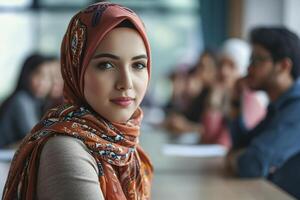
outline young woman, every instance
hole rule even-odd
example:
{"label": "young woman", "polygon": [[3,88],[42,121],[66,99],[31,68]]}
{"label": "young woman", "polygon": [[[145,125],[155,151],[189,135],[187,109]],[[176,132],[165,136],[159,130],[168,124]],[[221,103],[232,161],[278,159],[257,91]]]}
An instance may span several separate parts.
{"label": "young woman", "polygon": [[20,141],[29,133],[32,128],[42,117],[42,108],[46,98],[50,91],[52,83],[51,79],[49,75],[51,58],[38,54],[31,54],[25,61],[21,70],[16,89],[12,93],[2,104],[0,108],[0,148],[4,148],[8,147],[17,146]]}
{"label": "young woman", "polygon": [[149,82],[150,72],[150,48],[143,24],[137,15],[127,8],[112,3],[96,3],[78,13],[72,18],[62,43],[61,54],[62,73],[64,81],[64,98],[65,104],[49,111],[40,123],[35,126],[31,133],[24,141],[14,157],[4,191],[3,200],[16,199],[80,199],[91,200],[107,199],[111,200],[150,199],[150,187],[152,175],[152,167],[148,158],[138,144],[138,140],[142,111],[139,106],[145,94]]}

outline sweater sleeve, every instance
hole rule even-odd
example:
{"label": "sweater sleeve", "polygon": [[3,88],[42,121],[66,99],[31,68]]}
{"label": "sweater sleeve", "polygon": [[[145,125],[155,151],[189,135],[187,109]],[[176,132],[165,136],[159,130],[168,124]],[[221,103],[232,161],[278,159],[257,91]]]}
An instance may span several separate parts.
{"label": "sweater sleeve", "polygon": [[43,148],[40,159],[37,182],[37,200],[62,200],[67,198],[74,200],[104,200],[98,179],[98,168],[95,160],[88,152],[88,150],[84,143],[78,139],[67,136],[56,136],[48,140]]}

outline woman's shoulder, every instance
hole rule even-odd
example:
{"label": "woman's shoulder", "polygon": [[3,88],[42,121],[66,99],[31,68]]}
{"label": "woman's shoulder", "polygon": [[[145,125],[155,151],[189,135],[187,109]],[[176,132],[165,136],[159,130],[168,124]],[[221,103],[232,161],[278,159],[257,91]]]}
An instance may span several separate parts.
{"label": "woman's shoulder", "polygon": [[60,161],[64,162],[61,164],[69,164],[66,162],[70,162],[72,165],[75,164],[74,167],[81,160],[88,161],[95,169],[98,173],[98,170],[96,162],[92,155],[90,154],[88,149],[86,145],[80,140],[76,138],[69,136],[62,135],[58,135],[58,136],[51,137],[45,144],[42,150],[41,157],[42,160],[44,158],[48,160],[51,159],[55,159],[57,164],[60,164]]}
{"label": "woman's shoulder", "polygon": [[74,199],[86,199],[87,195],[90,199],[99,199],[102,195],[102,193],[99,185],[98,172],[98,168],[95,160],[84,143],[79,139],[68,136],[56,136],[49,139],[44,146],[41,153],[38,173],[37,190],[38,199],[46,199],[50,196],[55,196],[55,199],[64,199],[66,195]]}

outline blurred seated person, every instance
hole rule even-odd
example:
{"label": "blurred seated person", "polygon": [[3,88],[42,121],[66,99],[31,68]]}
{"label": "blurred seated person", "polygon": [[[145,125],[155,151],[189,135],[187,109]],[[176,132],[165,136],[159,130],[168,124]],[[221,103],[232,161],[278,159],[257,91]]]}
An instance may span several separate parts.
{"label": "blurred seated person", "polygon": [[172,91],[170,99],[164,107],[164,111],[168,114],[174,112],[182,112],[186,106],[186,102],[187,103],[184,96],[184,92],[186,87],[188,72],[186,72],[186,70],[181,69],[177,69],[173,71],[172,71],[168,77],[171,83],[171,89]]}
{"label": "blurred seated person", "polygon": [[[229,125],[232,117],[233,109],[232,102],[233,102],[243,105],[243,109],[241,111],[241,121],[245,121],[245,124],[250,125],[246,128],[251,128],[261,120],[265,113],[265,109],[255,94],[244,87],[239,91],[235,92],[237,85],[240,85],[238,80],[245,74],[248,64],[250,56],[250,47],[245,41],[238,39],[230,39],[225,42],[220,51],[218,59],[219,63],[217,73],[211,73],[209,77],[206,72],[201,71],[202,78],[197,80],[207,80],[200,84],[198,81],[198,88],[202,89],[202,91],[198,97],[196,102],[190,110],[195,112],[190,112],[198,115],[198,119],[185,117],[182,115],[172,115],[168,122],[172,125],[167,128],[179,132],[198,131],[201,135],[201,143],[206,144],[220,144],[228,148],[231,146],[231,138],[229,133],[230,127]],[[233,96],[236,92],[236,97]]]}
{"label": "blurred seated person", "polygon": [[218,59],[218,63],[217,80],[211,89],[206,101],[205,111],[203,112],[202,117],[203,134],[201,136],[201,142],[207,144],[211,144],[216,143],[221,144],[229,148],[231,145],[231,139],[227,122],[230,113],[231,107],[230,103],[235,84],[239,78],[243,75],[246,70],[247,65],[250,57],[250,48],[248,44],[244,41],[236,38],[232,38],[225,41],[221,48],[219,52]]}
{"label": "blurred seated person", "polygon": [[50,76],[52,80],[52,86],[50,91],[47,97],[43,110],[46,111],[51,108],[53,108],[63,103],[63,86],[64,84],[61,72],[61,66],[59,61],[60,60],[55,57],[49,57],[50,61],[49,59],[48,65],[50,70]]}
{"label": "blurred seated person", "polygon": [[13,92],[2,104],[0,110],[0,148],[17,145],[19,141],[23,139],[30,131],[34,125],[38,122],[42,115],[42,110],[45,98],[48,94],[52,85],[49,68],[48,64],[49,58],[38,54],[33,54],[26,59],[21,70],[17,84],[16,88]]}
{"label": "blurred seated person", "polygon": [[212,88],[216,81],[217,67],[217,57],[214,51],[210,49],[206,49],[200,57],[196,67],[192,68],[189,73],[187,79],[187,83],[185,90],[184,95],[187,100],[187,106],[183,113],[186,118],[192,122],[200,123],[202,115],[204,110],[207,105],[207,98],[211,92]]}
{"label": "blurred seated person", "polygon": [[[207,102],[206,110],[203,114],[202,118],[202,122],[204,134],[202,134],[202,143],[217,143],[222,144],[227,147],[231,147],[231,142],[230,129],[236,128],[230,124],[237,120],[241,121],[245,130],[251,129],[261,121],[265,114],[265,107],[259,99],[256,93],[252,92],[245,86],[243,78],[246,73],[250,57],[251,50],[249,44],[241,39],[232,38],[225,41],[220,51],[219,56],[218,80],[211,91],[210,95]],[[241,109],[237,110],[236,107],[237,105],[241,105]]]}
{"label": "blurred seated person", "polygon": [[[206,49],[201,55],[195,67],[190,69],[185,76],[181,73],[177,75],[178,80],[176,86],[174,83],[174,87],[173,98],[174,96],[178,98],[177,102],[181,102],[181,109],[179,109],[174,106],[169,110],[168,115],[164,123],[165,128],[171,132],[179,134],[183,133],[192,132],[198,132],[200,135],[202,131],[202,127],[200,123],[201,119],[201,115],[205,106],[206,102],[206,98],[209,93],[211,85],[215,82],[216,78],[216,57],[213,51]],[[176,105],[176,101],[173,100],[177,98],[174,98],[170,100],[174,101],[173,105]]]}
{"label": "blurred seated person", "polygon": [[216,57],[215,52],[209,49],[205,49],[200,56],[195,66],[187,70],[177,70],[172,73],[169,77],[172,83],[172,93],[171,98],[166,107],[166,112],[169,113],[175,112],[182,113],[191,121],[198,122],[200,118],[200,112],[195,111],[195,109],[200,110],[199,105],[203,104],[198,102],[204,98],[199,98],[203,93],[207,93],[206,91],[215,80],[216,70]]}
{"label": "blurred seated person", "polygon": [[[233,146],[226,159],[227,169],[234,173],[240,177],[269,177],[282,167],[288,159],[300,152],[300,147],[299,143],[300,137],[300,83],[298,79],[300,71],[300,41],[296,34],[282,27],[260,27],[255,29],[251,32],[250,39],[253,48],[251,62],[248,69],[247,82],[248,87],[254,90],[262,90],[266,92],[270,100],[266,117],[262,122],[249,132],[244,132],[232,133],[233,141]],[[289,184],[293,185],[293,179]]]}

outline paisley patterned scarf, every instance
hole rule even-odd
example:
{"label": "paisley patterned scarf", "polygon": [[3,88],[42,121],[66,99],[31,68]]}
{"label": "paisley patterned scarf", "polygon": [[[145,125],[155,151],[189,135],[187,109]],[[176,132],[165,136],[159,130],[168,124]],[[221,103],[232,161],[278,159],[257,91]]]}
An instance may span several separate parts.
{"label": "paisley patterned scarf", "polygon": [[23,141],[14,157],[3,193],[3,200],[21,199],[28,200],[36,199],[36,193],[37,175],[39,164],[39,158],[43,147],[49,138],[60,135],[64,135],[80,139],[88,148],[90,153],[94,158],[97,163],[99,171],[99,181],[101,189],[105,199],[114,200],[145,200],[150,198],[150,187],[153,171],[151,162],[138,144],[138,138],[140,131],[140,123],[143,115],[142,111],[139,107],[131,118],[126,124],[116,123],[112,123],[103,118],[89,108],[84,98],[83,88],[83,79],[85,71],[91,57],[104,36],[124,20],[129,20],[140,34],[145,44],[148,56],[147,69],[150,77],[150,48],[143,24],[137,15],[129,9],[116,4],[106,3],[97,3],[78,13],[72,18],[62,43],[61,54],[62,74],[65,82],[64,89],[64,96],[65,104],[50,110],[46,113],[41,122],[36,125],[28,136]]}

